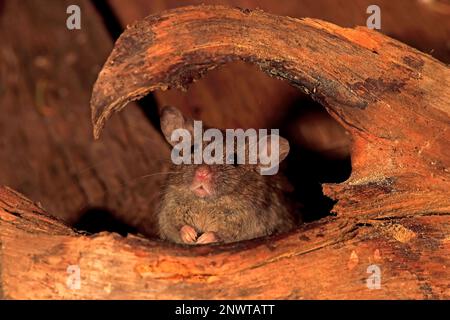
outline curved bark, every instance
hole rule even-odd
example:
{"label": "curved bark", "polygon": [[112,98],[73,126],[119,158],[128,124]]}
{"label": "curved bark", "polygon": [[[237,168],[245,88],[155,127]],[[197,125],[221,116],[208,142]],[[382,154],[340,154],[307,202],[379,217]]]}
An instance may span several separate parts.
{"label": "curved bark", "polygon": [[[153,16],[129,28],[119,40],[97,81],[92,98],[94,128],[97,138],[106,120],[129,101],[138,98],[151,90],[184,86],[208,70],[235,59],[256,63],[267,73],[290,82],[320,102],[352,134],[352,176],[345,183],[324,186],[325,192],[338,200],[335,209],[339,215],[304,225],[289,234],[226,245],[187,247],[131,236],[123,238],[115,234],[103,233],[89,236],[72,230],[50,216],[39,206],[9,188],[0,188],[0,297],[13,299],[92,298],[121,299],[154,298],[165,299],[236,299],[399,298],[450,298],[449,266],[450,220],[448,128],[450,102],[448,84],[450,73],[448,67],[428,56],[378,33],[361,28],[346,29],[316,20],[279,17],[260,12],[219,7],[201,6],[177,9]],[[69,265],[80,267],[81,289],[70,289],[67,285]],[[373,266],[380,268],[380,290],[366,286]]]}
{"label": "curved bark", "polygon": [[449,67],[431,57],[379,33],[365,28],[347,29],[314,19],[295,19],[277,16],[258,11],[234,9],[221,6],[194,6],[167,11],[159,15],[150,16],[128,28],[118,40],[95,85],[91,101],[94,135],[97,139],[107,119],[130,102],[156,89],[182,88],[208,71],[230,61],[239,59],[256,64],[269,75],[285,80],[307,93],[326,108],[352,135],[352,175],[344,184],[324,185],[324,192],[338,201],[334,210],[341,215],[365,215],[381,217],[429,213],[446,213],[450,211],[450,154],[448,150],[450,115]]}
{"label": "curved bark", "polygon": [[[8,299],[448,299],[450,295],[449,258],[450,240],[449,235],[450,215],[428,215],[413,217],[370,220],[331,217],[302,227],[286,235],[226,245],[187,247],[131,236],[123,238],[116,234],[105,233],[89,236],[75,232],[49,216],[37,205],[11,189],[1,187],[0,192],[0,276],[0,297]],[[66,284],[74,279],[68,271],[68,266],[78,266],[80,273],[80,288],[70,287]],[[369,286],[375,268],[379,268],[380,289]]]}

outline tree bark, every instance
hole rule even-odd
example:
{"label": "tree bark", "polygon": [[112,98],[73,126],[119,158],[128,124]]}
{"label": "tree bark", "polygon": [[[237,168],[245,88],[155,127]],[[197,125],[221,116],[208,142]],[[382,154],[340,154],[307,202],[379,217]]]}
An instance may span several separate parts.
{"label": "tree bark", "polygon": [[[58,298],[155,299],[332,299],[446,299],[450,298],[449,261],[450,231],[449,163],[448,140],[450,95],[447,84],[450,74],[448,67],[431,57],[378,33],[361,28],[345,29],[317,20],[280,17],[260,12],[217,7],[202,6],[179,9],[152,16],[130,27],[118,41],[95,86],[92,101],[93,121],[97,138],[108,118],[131,100],[137,99],[152,90],[185,86],[197,76],[228,61],[238,59],[254,63],[270,75],[286,80],[321,103],[352,135],[352,176],[342,184],[324,185],[325,192],[338,201],[335,207],[336,216],[305,224],[288,234],[225,245],[187,247],[131,236],[125,238],[107,232],[89,236],[74,231],[53,219],[40,207],[8,188],[0,188],[1,294],[8,299]],[[81,289],[69,289],[67,266],[79,266]],[[379,276],[380,286],[378,290],[373,276]]]}
{"label": "tree bark", "polygon": [[[272,79],[252,65],[237,62],[229,64],[225,67],[208,73],[205,78],[190,86],[188,92],[181,92],[177,90],[155,91],[154,94],[159,106],[169,105],[178,106],[184,113],[196,118],[200,118],[211,126],[228,128],[237,127],[245,127],[260,128],[273,127],[292,105],[304,100],[304,95],[284,82]],[[450,5],[436,2],[423,2],[404,0],[382,0],[376,2],[382,13],[382,27],[381,32],[427,53],[446,63],[450,63],[450,51],[443,39],[447,38],[450,30]],[[345,27],[352,27],[365,24],[369,15],[365,11],[374,2],[370,0],[354,0],[345,4],[331,0],[302,0],[278,2],[271,0],[210,0],[207,4],[223,4],[251,9],[259,8],[269,13],[296,18],[306,17],[321,19]],[[158,1],[136,0],[130,1],[108,0],[115,14],[124,28],[150,14],[155,14],[168,9],[172,9],[180,6],[179,0],[162,0]],[[326,129],[333,125],[334,121],[321,118],[320,127]],[[184,0],[183,5],[201,4],[203,0]],[[334,142],[338,138],[334,130]]]}
{"label": "tree bark", "polygon": [[268,14],[261,11],[238,10],[220,6],[201,6],[176,9],[158,15],[150,16],[128,28],[118,40],[95,85],[91,101],[94,136],[98,138],[106,120],[128,103],[158,89],[183,88],[212,69],[232,60],[242,60],[256,64],[267,74],[289,82],[323,105],[328,111],[352,135],[352,175],[345,183],[324,185],[324,192],[338,201],[334,211],[342,215],[388,215],[433,213],[446,213],[450,211],[449,183],[450,171],[449,132],[450,92],[448,86],[450,71],[447,66],[431,57],[379,33],[364,28],[346,29],[321,21],[309,19],[300,20]]}
{"label": "tree bark", "polygon": [[[349,139],[345,131],[323,108],[319,108],[299,90],[260,71],[257,66],[239,61],[235,61],[207,73],[204,78],[190,85],[188,91],[172,90],[163,91],[159,90],[152,92],[160,107],[167,105],[175,106],[194,119],[201,119],[207,126],[221,128],[282,128],[281,134],[287,138],[295,149],[302,148],[320,153],[325,158],[336,161],[349,158]],[[445,63],[450,63],[450,49],[442,39],[446,39],[450,33],[450,5],[438,1],[380,0],[376,2],[380,8],[382,17],[381,32],[434,57]],[[366,10],[374,2],[370,0],[355,0],[343,3],[332,0],[301,0],[280,2],[271,0],[210,0],[207,4],[223,4],[251,9],[259,8],[269,13],[296,18],[308,17],[324,20],[345,27],[364,26],[369,15]],[[107,0],[123,28],[148,15],[181,6],[179,0],[161,0],[157,1],[137,0],[128,1],[116,0]],[[202,4],[203,0],[184,0],[183,5]],[[344,176],[332,181],[339,182],[348,177]],[[321,169],[318,174],[322,177],[325,171]],[[293,148],[291,159],[296,156]],[[311,170],[310,174],[316,174],[315,170]],[[318,178],[323,183],[325,179]]]}
{"label": "tree bark", "polygon": [[[450,240],[448,232],[450,225],[450,215],[427,214],[418,216],[378,219],[366,219],[350,217],[332,217],[305,225],[290,234],[226,245],[187,247],[131,236],[124,238],[116,234],[102,233],[90,236],[77,233],[48,215],[40,207],[16,192],[4,187],[0,189],[0,241],[1,245],[0,276],[0,291],[5,299],[446,299],[450,298],[449,256]],[[80,289],[68,286],[72,276],[68,272],[68,266],[77,266],[80,271]],[[380,288],[370,287],[374,265],[380,270]]]}

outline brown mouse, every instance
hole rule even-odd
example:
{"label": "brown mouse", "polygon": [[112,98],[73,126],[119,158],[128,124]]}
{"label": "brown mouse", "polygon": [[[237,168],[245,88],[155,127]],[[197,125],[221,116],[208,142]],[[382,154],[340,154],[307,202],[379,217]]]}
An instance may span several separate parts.
{"label": "brown mouse", "polygon": [[[167,178],[158,213],[158,230],[161,238],[178,243],[190,244],[227,243],[256,238],[290,230],[299,222],[299,217],[293,214],[293,207],[285,193],[289,188],[287,181],[280,173],[273,175],[261,175],[258,164],[181,164],[177,165],[172,163],[170,171]],[[173,130],[181,128],[193,133],[193,120],[184,117],[178,109],[171,107],[164,107],[161,112],[161,129],[168,142],[174,147],[171,137]],[[289,144],[286,139],[279,137],[279,156],[280,162],[286,157],[289,151]],[[208,143],[202,142],[204,146]]]}

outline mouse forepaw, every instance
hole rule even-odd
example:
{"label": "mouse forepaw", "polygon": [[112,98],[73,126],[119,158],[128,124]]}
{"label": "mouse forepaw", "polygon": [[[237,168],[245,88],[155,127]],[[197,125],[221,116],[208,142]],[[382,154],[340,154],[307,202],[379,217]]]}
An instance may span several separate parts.
{"label": "mouse forepaw", "polygon": [[215,233],[213,232],[205,232],[207,233],[203,233],[198,239],[196,243],[199,244],[208,244],[218,242],[219,240]]}
{"label": "mouse forepaw", "polygon": [[190,244],[195,243],[195,242],[197,238],[197,233],[195,230],[195,229],[188,225],[184,225],[180,230],[180,236],[183,242],[186,243]]}

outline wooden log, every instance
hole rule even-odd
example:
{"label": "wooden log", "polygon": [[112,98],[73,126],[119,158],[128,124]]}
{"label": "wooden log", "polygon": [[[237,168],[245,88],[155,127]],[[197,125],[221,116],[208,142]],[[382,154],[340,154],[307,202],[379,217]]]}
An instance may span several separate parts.
{"label": "wooden log", "polygon": [[[351,178],[342,184],[326,186],[326,192],[339,200],[336,207],[337,216],[306,224],[288,234],[227,245],[187,247],[131,236],[124,238],[115,234],[103,233],[89,236],[75,232],[49,217],[40,207],[7,188],[0,188],[1,296],[12,299],[31,298],[134,299],[141,298],[174,299],[249,298],[298,299],[331,298],[344,299],[435,298],[446,299],[450,298],[449,242],[448,152],[446,148],[448,120],[449,94],[445,81],[449,75],[448,67],[432,58],[380,34],[362,29],[344,29],[324,22],[308,19],[300,20],[222,7],[201,6],[178,9],[151,17],[127,30],[121,38],[99,77],[92,99],[95,130],[97,137],[108,117],[127,103],[152,89],[186,85],[197,74],[231,59],[242,59],[255,63],[270,74],[290,82],[316,99],[353,135],[352,161],[353,169]],[[67,285],[69,264],[80,268],[80,289],[70,289]],[[372,271],[379,272],[380,288],[374,281]]]}
{"label": "wooden log", "polygon": [[98,138],[106,120],[132,100],[138,99],[152,90],[184,87],[210,70],[230,61],[241,60],[257,64],[267,74],[287,81],[321,103],[329,112],[352,136],[352,175],[346,182],[337,185],[327,184],[324,188],[325,193],[338,201],[334,209],[340,215],[404,215],[428,213],[446,213],[450,211],[450,171],[449,132],[450,92],[448,85],[450,70],[446,65],[423,53],[379,33],[364,28],[346,29],[321,21],[310,19],[301,20],[277,16],[258,11],[232,9],[221,6],[193,6],[168,11],[159,15],[150,16],[128,28],[118,40],[95,85],[91,102],[94,136]]}
{"label": "wooden log", "polygon": [[[13,299],[264,299],[448,299],[450,295],[449,258],[450,240],[449,236],[450,216],[433,214],[417,216],[369,220],[350,217],[333,217],[305,225],[290,234],[227,245],[187,247],[131,236],[124,238],[116,234],[104,233],[88,236],[75,232],[49,216],[40,207],[13,190],[2,187],[0,191],[0,276],[0,298]],[[80,287],[68,286],[74,279],[68,266],[79,268]],[[373,273],[377,267],[380,272],[380,288],[371,286]]]}
{"label": "wooden log", "polygon": [[[289,140],[293,144],[317,151],[327,157],[342,158],[349,155],[348,140],[345,130],[321,109],[308,107],[308,116],[292,118],[292,110],[305,109],[311,103],[302,93],[286,83],[269,77],[254,66],[237,61],[229,63],[224,67],[211,71],[202,79],[190,85],[188,91],[184,92],[178,90],[158,91],[153,92],[159,106],[172,105],[179,108],[186,114],[199,119],[214,127],[231,128],[235,127],[248,128],[258,128],[277,127],[288,119],[292,122],[289,132]],[[382,17],[381,32],[427,53],[446,63],[450,62],[450,51],[444,40],[450,32],[450,5],[434,1],[382,0],[376,2],[380,8]],[[366,25],[368,7],[374,3],[370,0],[356,0],[349,2],[337,2],[333,0],[307,0],[285,1],[259,0],[210,0],[207,4],[221,4],[251,9],[259,8],[269,13],[297,18],[307,17],[320,19],[345,27],[353,27],[359,25]],[[180,0],[160,0],[156,1],[138,0],[125,1],[119,0],[108,0],[115,14],[124,28],[128,25],[151,14],[155,14],[163,10],[172,9],[180,6]],[[184,0],[183,5],[202,4],[203,0]]]}

